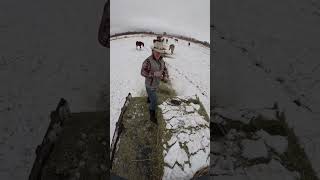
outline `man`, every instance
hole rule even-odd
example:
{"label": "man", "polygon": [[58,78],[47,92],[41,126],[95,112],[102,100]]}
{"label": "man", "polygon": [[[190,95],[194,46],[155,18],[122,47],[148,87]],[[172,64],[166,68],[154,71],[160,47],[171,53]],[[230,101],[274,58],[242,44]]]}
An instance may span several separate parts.
{"label": "man", "polygon": [[167,81],[168,79],[168,72],[164,61],[161,55],[161,54],[165,52],[165,50],[161,47],[163,47],[162,43],[158,41],[155,41],[152,50],[152,55],[150,56],[143,62],[141,71],[141,75],[145,77],[145,83],[146,89],[148,96],[148,101],[150,101],[149,107],[150,119],[153,122],[157,124],[156,112],[157,102],[157,91],[159,87],[160,81],[161,80]]}

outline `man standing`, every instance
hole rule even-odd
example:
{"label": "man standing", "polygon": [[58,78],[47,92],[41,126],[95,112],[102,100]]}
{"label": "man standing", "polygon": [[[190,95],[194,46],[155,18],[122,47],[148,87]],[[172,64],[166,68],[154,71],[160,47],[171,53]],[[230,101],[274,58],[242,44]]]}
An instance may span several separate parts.
{"label": "man standing", "polygon": [[164,61],[161,55],[161,54],[166,52],[163,48],[162,42],[156,41],[155,40],[152,50],[152,55],[150,56],[143,62],[141,71],[141,75],[145,77],[145,83],[146,89],[148,96],[148,102],[150,101],[149,107],[150,119],[153,122],[157,124],[156,112],[157,102],[157,91],[159,87],[160,83],[160,80],[164,80],[167,81],[168,79],[168,72]]}

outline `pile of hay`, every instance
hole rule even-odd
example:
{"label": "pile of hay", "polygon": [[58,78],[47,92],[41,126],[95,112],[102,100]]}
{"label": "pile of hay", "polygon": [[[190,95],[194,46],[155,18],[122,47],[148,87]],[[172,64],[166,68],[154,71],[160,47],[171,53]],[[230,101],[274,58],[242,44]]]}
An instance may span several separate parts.
{"label": "pile of hay", "polygon": [[198,179],[200,177],[205,176],[209,176],[209,166],[202,168],[195,173],[192,179],[193,180]]}

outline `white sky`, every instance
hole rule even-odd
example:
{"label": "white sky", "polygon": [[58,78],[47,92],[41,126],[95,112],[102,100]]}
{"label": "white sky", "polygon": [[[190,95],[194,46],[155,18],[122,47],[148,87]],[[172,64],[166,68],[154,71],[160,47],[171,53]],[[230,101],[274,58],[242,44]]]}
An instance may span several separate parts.
{"label": "white sky", "polygon": [[150,30],[156,32],[165,32],[188,36],[204,41],[210,42],[210,0],[139,0],[111,0],[110,3],[111,26],[110,28],[111,34],[128,31],[141,30]]}

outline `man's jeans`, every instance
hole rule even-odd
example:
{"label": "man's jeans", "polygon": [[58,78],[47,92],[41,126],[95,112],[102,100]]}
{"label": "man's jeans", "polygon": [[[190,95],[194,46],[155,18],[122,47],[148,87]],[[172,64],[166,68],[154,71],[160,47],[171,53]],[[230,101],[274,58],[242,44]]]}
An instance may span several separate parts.
{"label": "man's jeans", "polygon": [[157,102],[157,97],[156,90],[154,89],[149,88],[151,87],[146,86],[146,90],[150,101],[149,110],[154,111],[156,110]]}

